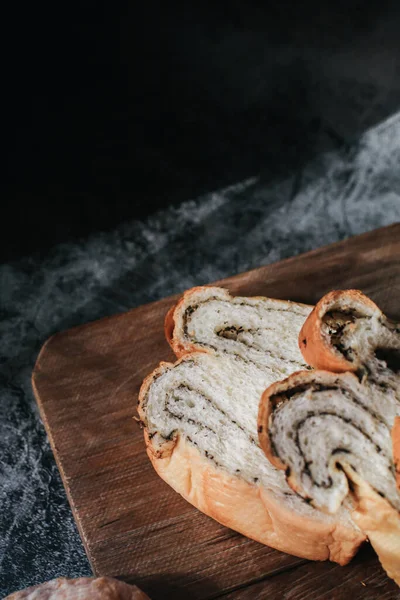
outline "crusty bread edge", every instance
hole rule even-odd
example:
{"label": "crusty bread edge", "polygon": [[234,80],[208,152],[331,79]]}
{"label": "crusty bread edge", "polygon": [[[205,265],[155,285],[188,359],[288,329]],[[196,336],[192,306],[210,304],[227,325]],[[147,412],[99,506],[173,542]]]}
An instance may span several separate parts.
{"label": "crusty bread edge", "polygon": [[181,308],[186,302],[188,297],[193,294],[211,286],[197,286],[185,291],[177,303],[170,308],[166,315],[164,323],[164,330],[166,339],[176,356],[180,358],[190,353],[198,351],[208,352],[208,350],[199,348],[193,344],[188,343],[184,344],[175,336],[176,316]]}
{"label": "crusty bread edge", "polygon": [[[158,436],[150,436],[146,426],[145,400],[150,385],[171,363],[161,363],[159,367],[145,379],[140,391],[138,411],[144,426],[144,436],[147,452],[155,470],[161,478],[185,499],[202,512],[222,524],[254,540],[287,553],[312,560],[330,560],[343,565],[349,562],[365,539],[363,534],[350,526],[300,515],[286,507],[262,486],[249,483],[216,467],[193,446],[182,437],[178,436],[160,443]],[[181,358],[178,362],[189,359],[189,356]]]}
{"label": "crusty bread edge", "polygon": [[312,560],[330,560],[343,565],[349,562],[366,537],[355,529],[336,523],[328,523],[296,514],[277,501],[264,487],[250,484],[215,467],[194,447],[181,438],[177,439],[173,450],[160,457],[153,447],[146,430],[144,434],[148,455],[157,474],[186,500],[202,512],[220,523],[254,540],[289,554]]}
{"label": "crusty bread edge", "polygon": [[332,346],[331,339],[324,331],[322,324],[323,319],[327,312],[333,309],[341,310],[337,307],[340,302],[354,303],[361,303],[370,311],[382,313],[375,303],[366,296],[359,290],[340,290],[327,293],[316,305],[304,323],[299,335],[299,347],[306,362],[314,368],[338,373],[345,372],[355,372],[358,366],[349,361]]}
{"label": "crusty bread edge", "polygon": [[400,586],[400,516],[398,511],[384,498],[380,497],[376,491],[355,472],[353,471],[347,475],[353,480],[354,494],[357,499],[355,510],[352,513],[353,520],[368,537],[383,567],[390,578],[391,578]]}

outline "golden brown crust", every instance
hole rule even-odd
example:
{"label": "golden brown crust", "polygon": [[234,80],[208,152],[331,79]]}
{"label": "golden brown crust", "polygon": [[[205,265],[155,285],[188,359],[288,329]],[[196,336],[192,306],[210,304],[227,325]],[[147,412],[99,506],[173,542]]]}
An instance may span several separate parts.
{"label": "golden brown crust", "polygon": [[7,600],[84,600],[88,599],[93,600],[150,600],[147,595],[137,588],[112,578],[106,577],[92,578],[86,577],[75,579],[60,578],[16,592],[4,599]]}
{"label": "golden brown crust", "polygon": [[179,301],[173,306],[169,310],[166,315],[164,323],[164,330],[167,341],[178,359],[193,352],[208,352],[208,350],[200,348],[188,342],[184,344],[180,341],[178,337],[174,335],[175,329],[175,318],[181,308],[186,302],[188,297],[193,294],[205,289],[210,286],[197,286],[185,291]]}
{"label": "golden brown crust", "polygon": [[325,331],[323,325],[323,319],[327,313],[333,310],[339,310],[345,306],[353,307],[355,304],[359,306],[364,306],[369,313],[377,311],[380,313],[379,308],[367,297],[360,290],[346,290],[342,291],[333,291],[325,295],[317,304],[306,320],[299,334],[299,346],[304,358],[308,364],[318,369],[336,372],[356,371],[358,366],[348,360],[337,350],[333,347],[330,337]]}
{"label": "golden brown crust", "polygon": [[[274,467],[280,470],[285,470],[286,466],[273,451],[270,437],[268,433],[268,427],[270,416],[276,403],[279,401],[279,395],[286,390],[289,386],[288,380],[273,382],[263,393],[260,400],[257,424],[258,436],[261,447],[268,459]],[[303,374],[303,371],[292,374],[292,378],[300,373]]]}
{"label": "golden brown crust", "polygon": [[313,560],[330,560],[346,565],[355,554],[359,546],[365,539],[364,535],[352,527],[299,515],[288,508],[263,487],[250,484],[241,479],[213,466],[197,449],[181,438],[177,439],[173,451],[162,458],[157,457],[152,446],[152,442],[145,431],[148,455],[156,471],[162,479],[194,506],[223,525],[233,529],[252,539],[287,553]]}
{"label": "golden brown crust", "polygon": [[392,507],[387,500],[381,497],[364,481],[351,469],[351,473],[347,473],[353,483],[353,494],[356,500],[356,508],[352,513],[353,520],[367,535],[383,567],[389,576],[400,586],[400,516],[397,510]]}
{"label": "golden brown crust", "polygon": [[170,346],[172,347],[172,343],[175,325],[174,319],[174,315],[176,307],[176,305],[173,305],[168,311],[165,317],[164,326],[164,330],[166,339]]}

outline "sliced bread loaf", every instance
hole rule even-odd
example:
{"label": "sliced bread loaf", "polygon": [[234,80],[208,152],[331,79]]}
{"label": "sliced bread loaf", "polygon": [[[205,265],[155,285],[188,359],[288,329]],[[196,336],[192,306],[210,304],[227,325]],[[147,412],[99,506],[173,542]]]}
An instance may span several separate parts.
{"label": "sliced bread loaf", "polygon": [[260,444],[273,465],[285,471],[289,485],[312,505],[329,513],[335,513],[345,500],[351,499],[355,506],[352,515],[355,521],[368,536],[389,575],[400,583],[400,500],[397,468],[400,452],[400,328],[385,317],[374,303],[359,292],[353,291],[328,293],[316,306],[301,331],[299,342],[305,356],[315,367],[327,367],[340,373],[319,370],[296,373],[281,382],[274,383],[264,392],[259,410],[258,427]]}
{"label": "sliced bread loaf", "polygon": [[[345,509],[338,515],[326,515],[314,509],[288,486],[283,473],[272,466],[259,447],[257,431],[257,415],[260,396],[268,385],[302,366],[302,359],[297,347],[297,339],[300,328],[311,307],[261,298],[233,298],[221,288],[197,288],[187,292],[167,318],[167,336],[173,348],[182,358],[175,364],[163,363],[145,380],[140,391],[138,411],[144,427],[148,455],[160,476],[192,504],[221,523],[256,540],[289,553],[316,560],[330,559],[343,564],[349,561],[365,537],[354,525]],[[284,341],[280,344],[279,331]]]}

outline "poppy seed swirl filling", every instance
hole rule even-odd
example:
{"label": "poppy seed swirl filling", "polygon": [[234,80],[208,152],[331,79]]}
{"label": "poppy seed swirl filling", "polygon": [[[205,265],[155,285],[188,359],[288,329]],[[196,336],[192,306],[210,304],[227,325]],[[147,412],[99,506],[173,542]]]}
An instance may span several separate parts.
{"label": "poppy seed swirl filling", "polygon": [[386,417],[381,416],[372,387],[361,386],[353,376],[340,377],[340,384],[336,386],[319,384],[311,379],[301,388],[295,387],[270,398],[272,410],[269,416],[268,431],[272,453],[286,466],[286,476],[303,497],[309,498],[314,506],[331,513],[335,513],[352,488],[347,474],[352,470],[364,480],[381,496],[387,499],[396,509],[400,511],[400,499],[396,486],[395,471],[392,454],[391,427]]}
{"label": "poppy seed swirl filling", "polygon": [[244,360],[262,366],[266,365],[277,370],[277,375],[281,376],[297,370],[310,368],[305,362],[297,346],[297,339],[293,332],[298,332],[312,307],[291,304],[269,299],[231,297],[228,301],[223,297],[213,296],[198,298],[182,312],[181,321],[182,330],[185,341],[193,344],[200,348],[210,349],[219,354],[229,354],[239,356]]}
{"label": "poppy seed swirl filling", "polygon": [[271,375],[253,366],[249,374],[249,366],[234,357],[223,357],[216,363],[212,356],[201,354],[196,357],[196,362],[187,359],[176,365],[168,368],[154,381],[149,391],[146,403],[147,423],[150,435],[155,431],[165,439],[170,440],[177,436],[182,436],[218,467],[227,469],[241,475],[248,481],[253,483],[263,479],[270,481],[270,472],[274,473],[277,487],[281,486],[283,474],[272,468],[259,446],[256,427],[257,401],[246,404],[243,400],[246,394],[251,397],[256,398],[260,396],[266,383],[271,380]]}
{"label": "poppy seed swirl filling", "polygon": [[323,333],[329,339],[333,351],[339,352],[351,363],[355,363],[358,367],[361,375],[366,375],[370,381],[374,381],[378,385],[382,384],[393,388],[397,387],[400,374],[400,334],[399,326],[388,319],[381,313],[362,314],[356,310],[346,309],[329,310],[323,317],[321,327]]}
{"label": "poppy seed swirl filling", "polygon": [[293,492],[286,482],[284,473],[272,466],[259,445],[257,427],[258,401],[266,387],[274,381],[273,374],[252,364],[248,364],[234,356],[221,356],[217,361],[213,355],[198,353],[194,357],[186,358],[175,365],[166,365],[161,373],[153,382],[148,391],[143,405],[146,415],[145,424],[149,437],[161,450],[166,441],[174,445],[180,439],[194,447],[213,466],[254,485],[260,485],[271,491],[279,499],[285,496],[285,504],[305,514],[315,514],[315,509]]}

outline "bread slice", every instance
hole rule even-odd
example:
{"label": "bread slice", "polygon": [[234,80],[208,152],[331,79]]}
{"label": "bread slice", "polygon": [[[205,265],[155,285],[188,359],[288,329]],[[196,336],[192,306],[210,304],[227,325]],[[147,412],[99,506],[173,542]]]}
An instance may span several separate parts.
{"label": "bread slice", "polygon": [[368,536],[389,575],[400,584],[400,501],[397,468],[400,452],[400,327],[387,319],[373,302],[358,291],[333,292],[322,299],[314,309],[301,331],[299,342],[304,354],[315,367],[328,367],[342,372],[336,373],[320,370],[299,372],[280,382],[275,382],[263,394],[259,409],[258,428],[261,447],[274,466],[284,471],[289,485],[313,506],[332,514],[339,510],[343,502],[351,498],[354,505],[353,519]]}
{"label": "bread slice", "polygon": [[400,355],[399,342],[400,326],[392,322],[385,316],[374,302],[357,290],[332,291],[319,301],[303,325],[299,338],[299,344],[302,354],[309,365],[319,369],[323,369],[335,372],[355,372],[368,369],[368,364],[374,371],[374,379],[382,377],[392,379],[393,373],[400,372]]}
{"label": "bread slice", "polygon": [[303,304],[260,297],[234,297],[224,288],[202,286],[186,291],[179,302],[167,314],[165,321],[165,331],[166,337],[177,357],[196,351],[201,351],[215,354],[236,355],[276,374],[276,379],[302,368],[307,368],[307,364],[303,358],[297,344],[298,333],[313,308]]}
{"label": "bread slice", "polygon": [[[288,486],[283,473],[271,466],[258,444],[257,419],[259,400],[264,389],[270,384],[302,366],[302,359],[296,343],[300,328],[311,308],[296,304],[260,298],[233,298],[221,288],[197,288],[187,292],[167,318],[167,334],[172,345],[181,358],[177,363],[162,363],[144,382],[140,391],[138,411],[143,425],[148,454],[157,473],[181,495],[199,509],[221,523],[251,538],[288,553],[315,560],[330,559],[343,564],[349,561],[365,537],[352,522],[346,510],[332,517],[315,510]],[[234,332],[232,339],[226,332]],[[279,330],[283,341],[280,345]]]}

